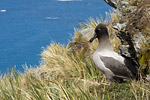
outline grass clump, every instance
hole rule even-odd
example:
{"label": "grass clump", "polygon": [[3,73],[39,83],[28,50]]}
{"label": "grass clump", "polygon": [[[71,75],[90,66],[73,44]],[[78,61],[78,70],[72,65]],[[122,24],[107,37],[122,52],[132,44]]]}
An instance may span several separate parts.
{"label": "grass clump", "polygon": [[[116,99],[125,100],[134,100],[135,98],[134,94],[132,93],[130,83],[121,84],[113,83],[112,85],[108,85],[104,75],[103,75],[95,65],[92,60],[91,55],[87,55],[85,54],[86,50],[82,52],[78,52],[76,54],[72,53],[71,48],[70,50],[71,47],[55,43],[51,43],[42,53],[41,55],[44,62],[37,68],[32,68],[27,70],[25,74],[22,74],[14,70],[9,74],[4,75],[1,79],[0,84],[0,98],[3,100],[113,100],[111,99],[118,100]],[[92,51],[89,53],[93,52],[92,47],[88,48]],[[78,48],[79,51],[83,49],[82,48]],[[123,98],[122,95],[127,96]]]}

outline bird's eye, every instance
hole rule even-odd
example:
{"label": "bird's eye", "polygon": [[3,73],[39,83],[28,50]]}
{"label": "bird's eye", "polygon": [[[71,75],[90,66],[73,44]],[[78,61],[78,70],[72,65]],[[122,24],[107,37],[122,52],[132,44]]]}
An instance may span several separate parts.
{"label": "bird's eye", "polygon": [[98,28],[99,31],[102,31],[100,30],[102,29]]}

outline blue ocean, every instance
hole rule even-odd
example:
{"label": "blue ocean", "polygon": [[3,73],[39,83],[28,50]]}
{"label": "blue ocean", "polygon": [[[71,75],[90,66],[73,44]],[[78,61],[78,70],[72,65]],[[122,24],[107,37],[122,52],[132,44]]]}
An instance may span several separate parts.
{"label": "blue ocean", "polygon": [[74,27],[80,23],[82,22],[86,22],[90,17],[96,18],[101,16],[105,17],[105,11],[109,12],[111,8],[103,1],[105,0],[0,0],[0,72],[3,73],[10,71],[16,64],[16,69],[22,72],[23,72],[23,65],[31,66],[33,67],[38,66],[41,59],[40,55],[43,49],[47,47],[52,41],[63,44],[67,45],[70,39],[71,42],[72,37],[70,36],[74,34]]}

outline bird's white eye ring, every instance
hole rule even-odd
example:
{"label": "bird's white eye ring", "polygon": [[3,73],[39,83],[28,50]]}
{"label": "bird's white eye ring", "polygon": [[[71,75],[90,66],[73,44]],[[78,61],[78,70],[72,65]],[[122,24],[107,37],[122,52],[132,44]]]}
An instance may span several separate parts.
{"label": "bird's white eye ring", "polygon": [[98,28],[99,31],[102,31],[100,30],[102,29]]}

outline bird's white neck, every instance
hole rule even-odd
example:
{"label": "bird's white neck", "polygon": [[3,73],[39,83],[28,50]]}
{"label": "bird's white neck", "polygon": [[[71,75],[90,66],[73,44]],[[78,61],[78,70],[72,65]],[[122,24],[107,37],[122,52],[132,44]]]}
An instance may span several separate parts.
{"label": "bird's white neck", "polygon": [[99,44],[97,50],[100,50],[98,51],[102,50],[106,50],[113,51],[109,38],[109,37],[110,36],[107,35],[103,36],[99,38],[98,37]]}

